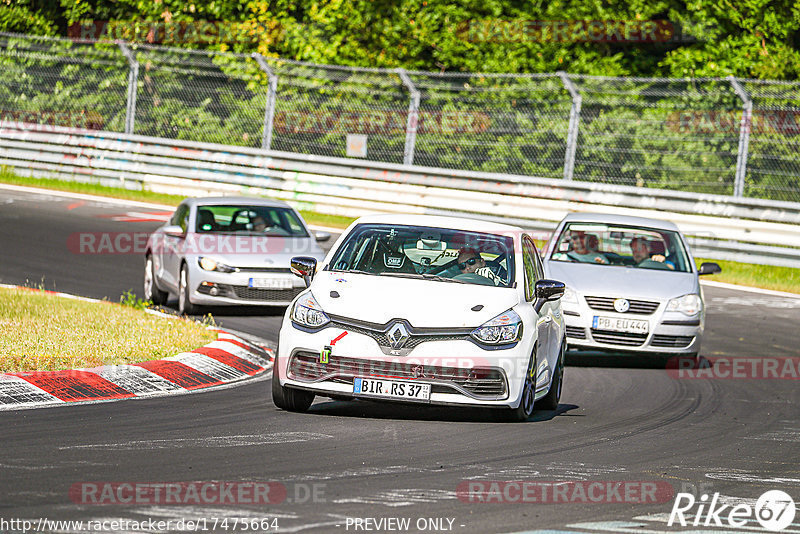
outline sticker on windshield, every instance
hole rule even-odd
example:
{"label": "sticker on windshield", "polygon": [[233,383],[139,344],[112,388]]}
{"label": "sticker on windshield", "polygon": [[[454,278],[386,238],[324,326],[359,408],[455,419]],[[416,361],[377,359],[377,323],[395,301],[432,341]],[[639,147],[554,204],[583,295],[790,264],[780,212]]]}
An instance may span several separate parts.
{"label": "sticker on windshield", "polygon": [[387,268],[394,268],[396,269],[402,267],[404,260],[404,256],[396,255],[384,254],[384,263]]}

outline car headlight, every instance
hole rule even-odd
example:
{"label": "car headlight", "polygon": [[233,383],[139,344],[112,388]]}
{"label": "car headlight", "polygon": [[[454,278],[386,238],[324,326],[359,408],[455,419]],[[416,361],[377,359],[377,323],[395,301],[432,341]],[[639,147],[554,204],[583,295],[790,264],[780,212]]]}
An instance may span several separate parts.
{"label": "car headlight", "polygon": [[690,316],[694,315],[702,310],[702,301],[699,295],[695,294],[689,294],[676,298],[670,300],[667,306],[667,311],[678,311]]}
{"label": "car headlight", "polygon": [[522,332],[522,321],[518,314],[512,310],[508,310],[492,319],[470,333],[473,337],[482,343],[496,345],[508,344],[516,342],[521,338]]}
{"label": "car headlight", "polygon": [[308,292],[297,300],[293,308],[291,317],[293,322],[305,327],[312,328],[318,328],[331,321],[316,301],[312,293]]}
{"label": "car headlight", "polygon": [[228,273],[236,271],[236,268],[227,265],[216,261],[211,258],[207,257],[200,257],[198,261],[201,268],[208,271],[215,271]]}
{"label": "car headlight", "polygon": [[571,304],[578,305],[578,295],[576,291],[567,286],[565,289],[564,293],[560,300],[564,304]]}

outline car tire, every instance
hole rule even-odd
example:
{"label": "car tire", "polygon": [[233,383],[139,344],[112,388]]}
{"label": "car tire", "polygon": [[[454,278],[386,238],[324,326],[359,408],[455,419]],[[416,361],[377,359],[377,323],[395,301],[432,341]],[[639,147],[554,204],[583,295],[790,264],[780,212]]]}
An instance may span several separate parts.
{"label": "car tire", "polygon": [[273,402],[277,408],[288,411],[297,412],[306,412],[313,402],[315,395],[310,392],[281,386],[278,375],[278,358],[276,349],[273,365],[272,386],[272,394]]}
{"label": "car tire", "polygon": [[188,275],[188,267],[184,263],[181,268],[179,283],[178,300],[178,312],[184,315],[190,315],[198,313],[198,307],[193,304],[190,300],[190,287]]}
{"label": "car tire", "polygon": [[144,300],[149,301],[156,305],[164,305],[167,301],[168,293],[160,290],[157,286],[155,274],[154,265],[151,254],[147,254],[145,261],[144,284]]}
{"label": "car tire", "polygon": [[536,409],[547,410],[557,410],[561,395],[563,384],[564,365],[566,341],[567,340],[563,339],[561,345],[559,357],[554,376],[547,394],[536,403]]}
{"label": "car tire", "polygon": [[522,397],[519,406],[513,409],[503,411],[503,418],[510,422],[524,422],[530,418],[535,408],[535,385],[536,355],[534,351],[531,358],[523,387]]}

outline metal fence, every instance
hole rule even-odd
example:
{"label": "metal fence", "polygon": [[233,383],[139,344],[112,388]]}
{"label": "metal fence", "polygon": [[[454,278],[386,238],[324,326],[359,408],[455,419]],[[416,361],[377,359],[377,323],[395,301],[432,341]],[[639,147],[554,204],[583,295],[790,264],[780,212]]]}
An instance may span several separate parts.
{"label": "metal fence", "polygon": [[419,72],[320,65],[267,57],[120,43],[91,42],[0,33],[0,119],[90,129],[337,157],[355,157],[376,161],[600,183],[800,202],[800,83],[724,78],[682,79],[616,78],[559,73],[522,75]]}
{"label": "metal fence", "polygon": [[301,209],[354,217],[372,213],[409,213],[462,216],[514,224],[536,232],[544,240],[567,212],[586,211],[657,217],[675,222],[690,241],[695,256],[781,266],[800,265],[800,203],[793,203],[563,180],[384,163],[275,151],[266,154],[262,149],[58,127],[42,132],[23,124],[0,127],[0,164],[26,176],[47,177],[180,195],[240,194],[282,199]]}

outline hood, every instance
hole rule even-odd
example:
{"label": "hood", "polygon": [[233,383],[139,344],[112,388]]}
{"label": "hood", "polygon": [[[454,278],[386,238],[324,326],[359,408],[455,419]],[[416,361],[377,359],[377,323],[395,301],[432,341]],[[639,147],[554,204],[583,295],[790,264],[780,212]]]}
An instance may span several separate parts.
{"label": "hood", "polygon": [[320,262],[324,259],[325,253],[319,246],[314,238],[302,238],[222,235],[200,235],[194,234],[186,239],[184,246],[187,255],[206,256],[230,266],[247,268],[262,267],[289,268],[291,259],[297,256],[307,256],[314,257]]}
{"label": "hood", "polygon": [[[517,304],[517,290],[513,288],[501,288],[471,284],[464,284],[416,279],[322,271],[316,275],[311,286],[314,297],[326,313],[381,324],[395,318],[407,320],[413,327],[477,327]],[[330,296],[331,291],[339,293],[338,299]],[[478,311],[471,310],[478,305],[484,306]]]}
{"label": "hood", "polygon": [[696,274],[640,268],[548,261],[546,265],[547,277],[564,282],[567,286],[584,295],[611,296],[648,300],[664,300],[692,293],[699,293],[699,286]]}

